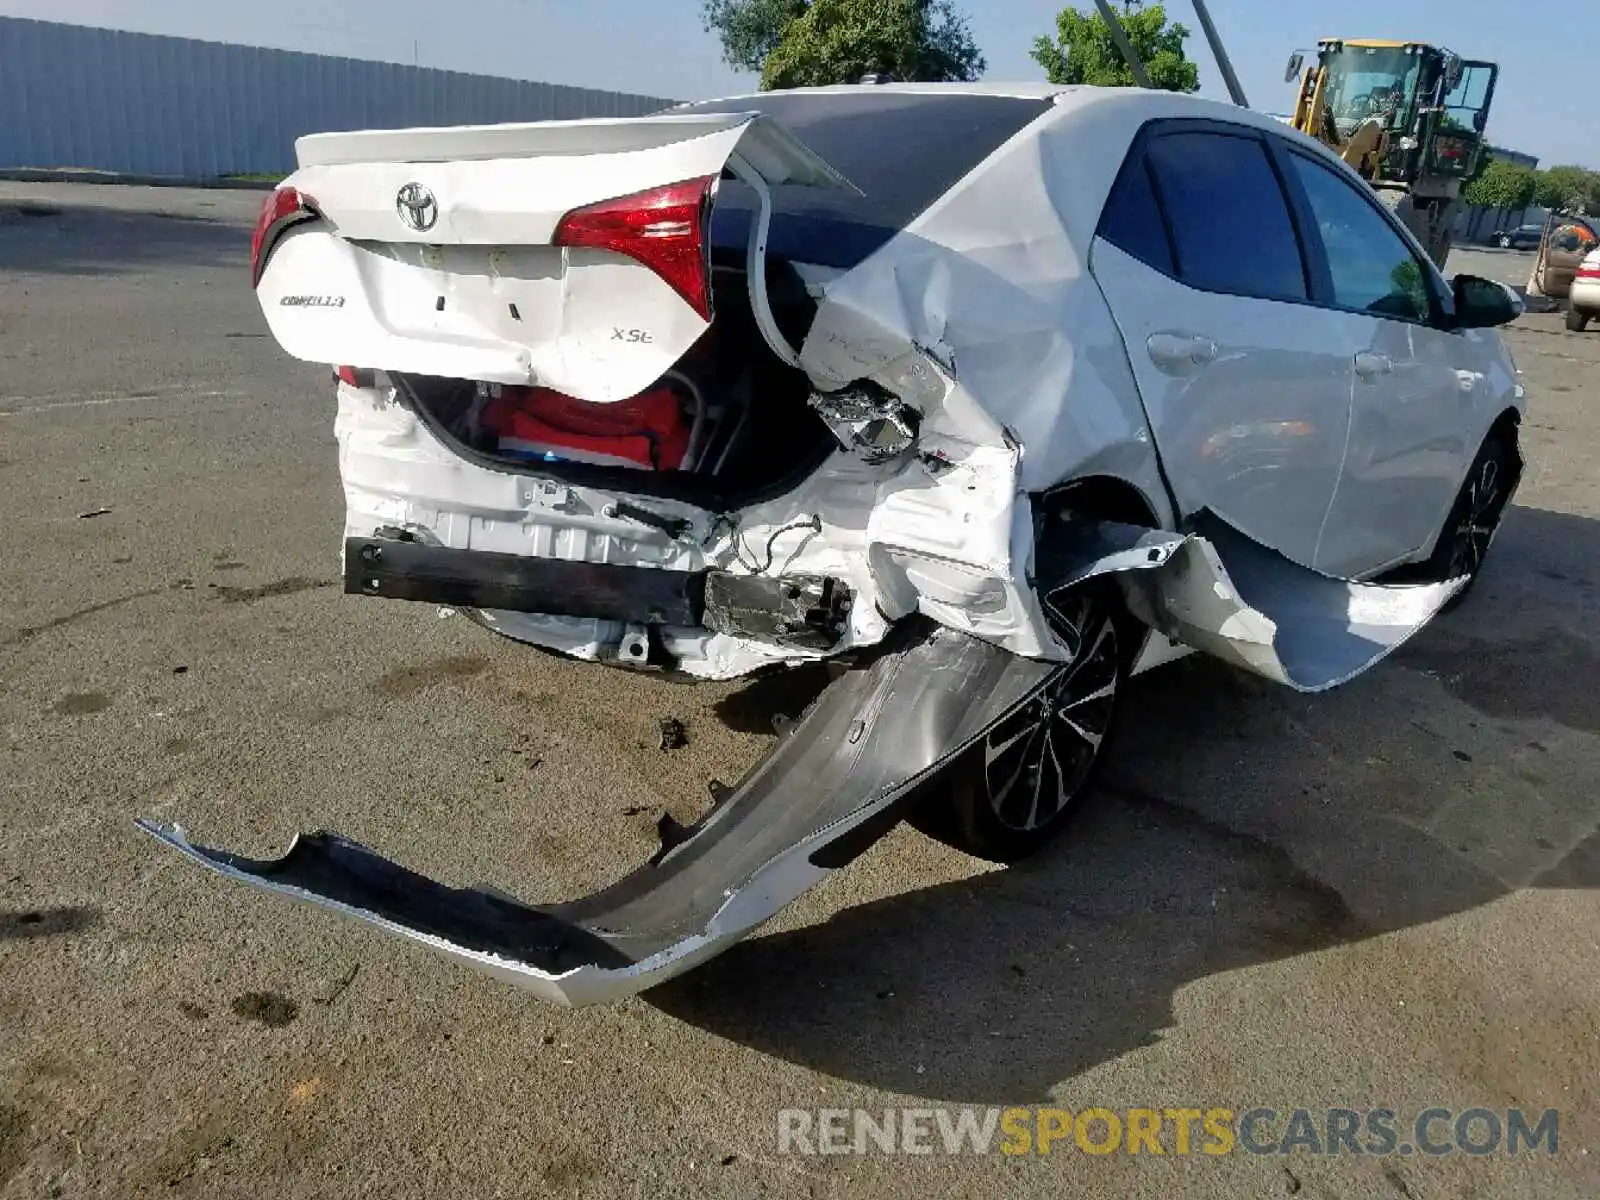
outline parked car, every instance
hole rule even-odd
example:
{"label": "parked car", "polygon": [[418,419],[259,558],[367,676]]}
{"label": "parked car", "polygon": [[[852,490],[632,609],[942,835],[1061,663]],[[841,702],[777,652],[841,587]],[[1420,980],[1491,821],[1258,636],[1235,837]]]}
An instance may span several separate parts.
{"label": "parked car", "polygon": [[1591,319],[1600,319],[1600,247],[1589,252],[1577,268],[1569,293],[1569,306],[1566,318],[1566,328],[1575,332],[1583,332]]}
{"label": "parked car", "polygon": [[1495,231],[1491,236],[1491,242],[1501,248],[1524,249],[1533,249],[1539,245],[1543,230],[1542,224],[1523,224],[1515,229]]}
{"label": "parked car", "polygon": [[1568,298],[1579,265],[1588,253],[1600,246],[1600,224],[1593,219],[1574,216],[1565,216],[1551,224],[1539,247],[1539,253],[1530,276],[1530,289],[1552,300]]}
{"label": "parked car", "polygon": [[1522,311],[1512,290],[1472,275],[1445,280],[1407,230],[1333,153],[1268,116],[1191,96],[1116,88],[893,84],[775,92],[697,103],[645,118],[314,135],[297,142],[299,169],[267,200],[252,245],[253,282],[272,334],[290,355],[336,368],[346,593],[452,606],[502,635],[595,663],[715,680],[834,658],[840,674],[760,764],[691,828],[663,818],[659,853],[612,887],[567,904],[528,906],[494,890],[447,888],[333,834],[302,835],[282,859],[259,862],[192,843],[177,825],[144,828],[219,874],[357,918],[567,1004],[610,1000],[653,985],[710,957],[859,854],[903,817],[977,856],[1008,863],[1039,850],[1078,812],[1124,711],[1128,677],[1195,649],[1304,693],[1335,687],[1374,665],[1472,585],[1519,478],[1522,390],[1496,330]]}

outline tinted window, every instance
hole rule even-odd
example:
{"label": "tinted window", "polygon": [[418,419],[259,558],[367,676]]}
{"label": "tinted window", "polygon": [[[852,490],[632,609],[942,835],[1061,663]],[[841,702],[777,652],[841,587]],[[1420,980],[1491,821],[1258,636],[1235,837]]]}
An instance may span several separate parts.
{"label": "tinted window", "polygon": [[[1051,101],[980,95],[938,95],[892,92],[864,86],[858,92],[779,94],[692,103],[670,112],[759,112],[782,124],[865,193],[861,197],[835,190],[779,185],[773,189],[774,214],[768,251],[776,256],[843,268],[856,265],[917,216],[1013,135],[1049,110]],[[719,248],[743,250],[756,200],[747,186],[728,179],[722,185],[713,218],[712,241]]]}
{"label": "tinted window", "polygon": [[1162,135],[1152,140],[1147,153],[1171,224],[1179,273],[1184,282],[1208,290],[1269,299],[1305,299],[1308,295],[1300,251],[1284,196],[1265,146],[1255,138],[1200,132]]}
{"label": "tinted window", "polygon": [[1418,322],[1430,319],[1431,303],[1424,266],[1375,205],[1358,188],[1331,169],[1299,154],[1289,155],[1295,172],[1302,184],[1325,248],[1332,281],[1334,303],[1343,308]]}
{"label": "tinted window", "polygon": [[1126,164],[1114,187],[1102,216],[1099,234],[1113,244],[1148,265],[1170,276],[1176,275],[1173,253],[1163,218],[1150,181],[1149,169],[1141,153]]}

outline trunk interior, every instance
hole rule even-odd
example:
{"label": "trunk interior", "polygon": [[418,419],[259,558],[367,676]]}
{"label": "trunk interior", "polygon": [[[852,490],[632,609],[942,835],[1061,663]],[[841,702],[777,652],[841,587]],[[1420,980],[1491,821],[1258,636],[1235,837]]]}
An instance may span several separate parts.
{"label": "trunk interior", "polygon": [[[717,253],[713,257],[712,289],[714,320],[695,346],[648,390],[619,404],[590,404],[550,391],[416,375],[394,375],[399,390],[438,437],[464,457],[486,467],[630,493],[679,499],[720,512],[747,506],[790,491],[821,465],[838,446],[823,420],[807,405],[812,388],[804,373],[780,361],[766,346],[753,315],[742,256]],[[767,260],[770,303],[777,324],[791,346],[800,346],[817,309],[795,270],[786,261]]]}

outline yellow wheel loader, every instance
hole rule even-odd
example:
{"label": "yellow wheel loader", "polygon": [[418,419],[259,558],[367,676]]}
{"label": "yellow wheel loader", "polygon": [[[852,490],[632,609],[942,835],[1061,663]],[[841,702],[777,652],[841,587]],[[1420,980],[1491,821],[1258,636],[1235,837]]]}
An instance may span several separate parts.
{"label": "yellow wheel loader", "polygon": [[[1487,165],[1486,125],[1498,75],[1496,63],[1464,59],[1450,51],[1424,43],[1354,39],[1322,39],[1313,65],[1305,67],[1305,54],[1297,51],[1289,60],[1284,82],[1300,79],[1300,90],[1291,125],[1333,148],[1366,179],[1381,200],[1410,228],[1442,271],[1451,248],[1452,227],[1464,187]],[[1250,107],[1204,0],[1191,2],[1231,99],[1240,107]],[[1137,86],[1149,88],[1151,81],[1109,0],[1094,1]]]}
{"label": "yellow wheel loader", "polygon": [[1290,58],[1285,80],[1301,79],[1291,125],[1327,144],[1355,168],[1416,235],[1442,270],[1451,246],[1451,233],[1464,186],[1487,165],[1488,150],[1484,132],[1498,77],[1496,63],[1464,59],[1450,51],[1420,42],[1332,38],[1319,41],[1315,62],[1301,71],[1306,56],[1298,52]]}

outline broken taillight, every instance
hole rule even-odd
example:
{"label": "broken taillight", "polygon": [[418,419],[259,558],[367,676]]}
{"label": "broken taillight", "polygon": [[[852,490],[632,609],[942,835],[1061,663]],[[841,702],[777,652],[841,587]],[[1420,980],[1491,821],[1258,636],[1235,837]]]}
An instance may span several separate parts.
{"label": "broken taillight", "polygon": [[276,241],[289,226],[318,216],[310,200],[292,186],[275,189],[264,201],[252,235],[251,250],[251,267],[252,287],[258,285],[268,257]]}
{"label": "broken taillight", "polygon": [[561,218],[553,242],[562,247],[603,249],[627,256],[650,268],[684,298],[702,318],[711,319],[707,224],[715,175],[667,185],[573,210]]}
{"label": "broken taillight", "polygon": [[377,374],[374,370],[358,368],[346,365],[336,366],[334,373],[336,379],[340,382],[354,388],[363,389],[373,388],[377,383]]}

